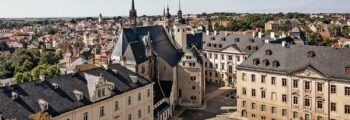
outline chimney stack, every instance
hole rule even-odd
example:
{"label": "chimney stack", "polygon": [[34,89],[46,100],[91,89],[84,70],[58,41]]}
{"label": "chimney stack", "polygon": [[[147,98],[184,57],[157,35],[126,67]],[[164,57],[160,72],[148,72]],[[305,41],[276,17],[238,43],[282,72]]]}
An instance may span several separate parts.
{"label": "chimney stack", "polygon": [[39,75],[39,78],[41,82],[44,81],[45,81],[45,75]]}
{"label": "chimney stack", "polygon": [[211,35],[210,34],[209,30],[207,30],[206,33],[207,36]]}
{"label": "chimney stack", "polygon": [[257,32],[253,31],[252,36],[254,39],[256,37],[256,33]]}
{"label": "chimney stack", "polygon": [[262,38],[262,34],[263,36],[262,32],[259,32],[258,35],[259,38]]}
{"label": "chimney stack", "polygon": [[217,35],[217,31],[214,31],[214,35]]}
{"label": "chimney stack", "polygon": [[270,42],[269,39],[265,39],[265,43],[268,44]]}
{"label": "chimney stack", "polygon": [[271,38],[274,39],[275,39],[275,32],[271,32],[270,35]]}
{"label": "chimney stack", "polygon": [[225,30],[225,36],[229,35],[228,34],[227,30],[226,32]]}
{"label": "chimney stack", "polygon": [[282,47],[286,47],[286,41],[282,41]]}

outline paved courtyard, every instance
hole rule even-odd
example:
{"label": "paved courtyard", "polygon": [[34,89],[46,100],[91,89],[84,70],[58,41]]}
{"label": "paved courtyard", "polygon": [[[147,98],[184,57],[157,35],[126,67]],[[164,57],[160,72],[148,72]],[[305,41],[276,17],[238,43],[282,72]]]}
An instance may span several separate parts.
{"label": "paved courtyard", "polygon": [[234,90],[232,89],[218,89],[221,87],[211,84],[207,84],[207,91],[208,93],[206,97],[205,98],[207,102],[208,103],[203,105],[205,106],[203,108],[195,109],[188,109],[183,112],[179,117],[179,119],[188,120],[201,120],[213,118],[220,114],[225,113],[219,109],[223,106],[236,106],[236,102]]}

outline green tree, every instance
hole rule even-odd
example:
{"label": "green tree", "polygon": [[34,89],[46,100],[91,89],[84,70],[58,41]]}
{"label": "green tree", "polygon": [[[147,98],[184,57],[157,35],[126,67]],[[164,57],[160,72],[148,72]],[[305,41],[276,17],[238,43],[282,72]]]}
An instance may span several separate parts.
{"label": "green tree", "polygon": [[54,53],[50,51],[48,52],[42,53],[41,57],[40,58],[39,65],[45,64],[49,64],[54,65],[52,64],[57,64],[59,60],[59,57]]}

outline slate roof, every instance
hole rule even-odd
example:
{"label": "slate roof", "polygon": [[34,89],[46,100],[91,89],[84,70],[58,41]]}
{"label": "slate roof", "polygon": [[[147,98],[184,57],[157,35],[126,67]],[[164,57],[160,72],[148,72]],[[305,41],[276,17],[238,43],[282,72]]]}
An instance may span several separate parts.
{"label": "slate roof", "polygon": [[[46,111],[52,116],[56,116],[69,111],[91,104],[93,102],[90,98],[89,92],[87,85],[87,80],[83,78],[85,73],[86,74],[98,76],[102,75],[107,81],[115,84],[115,88],[112,93],[112,96],[118,95],[123,93],[152,83],[152,82],[141,77],[126,68],[125,68],[120,65],[111,65],[107,71],[103,68],[97,68],[80,72],[75,74],[65,75],[49,78],[42,82],[38,81],[34,81],[21,84],[13,85],[14,86],[0,88],[0,113],[2,113],[3,117],[7,119],[10,118],[15,118],[21,120],[28,120],[30,115],[41,110],[39,106],[38,101],[40,99],[47,101],[49,105],[49,109]],[[83,100],[79,101],[75,98],[74,90],[82,91],[84,96]],[[18,93],[18,99],[12,100],[11,95],[12,91]],[[137,76],[137,83],[132,82],[130,75]],[[54,89],[52,83],[56,83],[59,87],[58,89]]]}
{"label": "slate roof", "polygon": [[[168,37],[166,32],[163,28],[162,26],[145,26],[143,27],[123,28],[120,38],[117,42],[112,54],[112,59],[117,57],[115,56],[120,56],[132,58],[133,57],[135,61],[136,64],[141,63],[148,59],[145,54],[145,45],[143,41],[142,38],[150,33],[152,44],[153,51],[161,58],[165,60],[170,66],[175,66],[179,60],[180,60],[182,55],[179,53],[177,51],[173,44]],[[127,54],[126,52],[128,47],[131,47],[132,52],[130,50]]]}
{"label": "slate roof", "polygon": [[269,35],[266,35],[260,38],[258,37],[254,37],[253,39],[253,35],[249,34],[230,34],[226,35],[222,32],[221,32],[216,35],[212,34],[208,35],[204,35],[203,40],[204,41],[203,46],[203,50],[211,51],[215,51],[217,52],[223,50],[223,49],[233,45],[237,46],[238,50],[242,51],[243,53],[252,54],[255,52],[264,45],[265,45],[265,40],[267,40],[271,43],[276,44],[280,44],[283,42],[281,41],[286,41],[287,44],[295,44],[297,40],[291,39],[289,37],[272,39]]}
{"label": "slate roof", "polygon": [[197,46],[195,47],[200,50],[203,48],[203,33],[195,33],[193,34],[187,34],[187,45],[191,47],[191,45]]}
{"label": "slate roof", "polygon": [[[319,46],[301,46],[293,45],[286,47],[282,47],[281,45],[273,44],[267,44],[258,51],[249,57],[247,60],[237,67],[239,69],[252,69],[278,72],[288,74],[307,68],[311,68],[317,70],[322,74],[329,78],[346,79],[350,79],[350,75],[346,75],[345,68],[350,66],[350,49],[348,48],[341,48],[343,49],[327,47]],[[272,67],[273,61],[278,61],[280,65],[277,67]],[[259,59],[260,64],[256,65],[252,64],[254,59]],[[314,52],[315,57],[308,57],[308,52]],[[262,61],[264,60],[268,60],[270,64],[267,66],[265,66]],[[266,50],[271,50],[273,54],[269,55],[265,54]]]}

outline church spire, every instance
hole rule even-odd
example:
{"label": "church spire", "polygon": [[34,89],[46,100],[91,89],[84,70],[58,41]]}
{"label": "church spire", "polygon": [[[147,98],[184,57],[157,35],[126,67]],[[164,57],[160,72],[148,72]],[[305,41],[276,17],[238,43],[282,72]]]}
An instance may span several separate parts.
{"label": "church spire", "polygon": [[179,1],[179,9],[177,15],[177,17],[175,21],[177,22],[175,23],[181,24],[185,24],[185,22],[183,18],[182,17],[181,4],[180,0]]}
{"label": "church spire", "polygon": [[137,24],[137,12],[135,8],[134,0],[132,0],[132,4],[129,16],[129,23],[131,27],[135,27]]}

